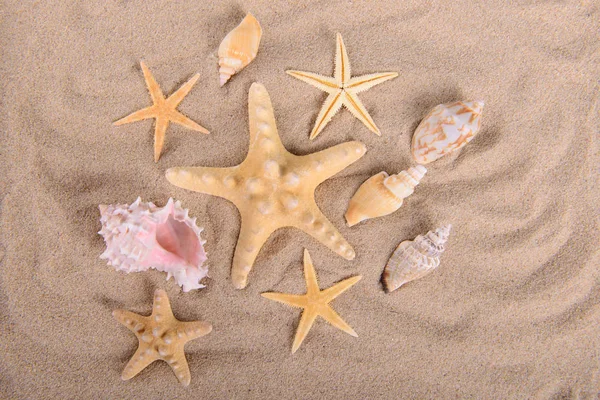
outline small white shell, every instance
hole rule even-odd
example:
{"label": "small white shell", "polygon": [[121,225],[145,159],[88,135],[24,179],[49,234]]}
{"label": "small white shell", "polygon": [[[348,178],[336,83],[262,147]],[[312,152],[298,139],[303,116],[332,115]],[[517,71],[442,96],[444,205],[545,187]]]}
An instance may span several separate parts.
{"label": "small white shell", "polygon": [[256,57],[258,50],[262,34],[262,30],[259,23],[253,15],[249,13],[236,28],[235,28],[224,38],[219,47],[218,53],[220,66],[219,73],[220,86],[222,86],[229,80],[231,76],[240,71],[252,61]]}
{"label": "small white shell", "polygon": [[394,291],[404,284],[413,280],[423,277],[434,269],[438,267],[440,262],[439,257],[445,250],[444,245],[448,238],[451,227],[451,225],[447,225],[434,231],[430,231],[425,235],[419,235],[414,240],[401,242],[390,258],[385,268],[382,279],[385,288],[387,292]]}
{"label": "small white shell", "polygon": [[445,155],[466,145],[479,131],[481,124],[481,114],[484,105],[483,101],[461,101],[453,103],[442,104],[433,108],[428,115],[424,118],[415,131],[412,141],[412,157],[418,164],[427,164]]}
{"label": "small white shell", "polygon": [[171,197],[165,207],[158,207],[151,203],[143,203],[139,197],[133,204],[99,205],[102,228],[98,233],[103,236],[107,247],[100,258],[108,260],[108,264],[121,271],[128,272],[138,272],[154,268],[168,273],[167,279],[173,276],[184,292],[205,287],[198,282],[208,275],[208,268],[202,266],[207,258],[203,245],[205,243],[200,237],[201,229],[196,224],[196,219],[189,218],[187,209],[182,209],[180,201],[174,202]]}

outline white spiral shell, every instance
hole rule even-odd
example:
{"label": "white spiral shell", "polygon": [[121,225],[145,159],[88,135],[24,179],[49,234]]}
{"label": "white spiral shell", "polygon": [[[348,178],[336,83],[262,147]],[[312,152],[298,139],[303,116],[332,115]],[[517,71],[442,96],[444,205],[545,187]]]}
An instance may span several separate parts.
{"label": "white spiral shell", "polygon": [[451,225],[447,225],[434,231],[430,231],[425,235],[419,235],[414,240],[401,242],[390,258],[385,268],[382,280],[387,292],[393,291],[406,283],[424,276],[439,266],[440,261],[439,257],[445,250],[444,246],[448,238],[451,227]]}

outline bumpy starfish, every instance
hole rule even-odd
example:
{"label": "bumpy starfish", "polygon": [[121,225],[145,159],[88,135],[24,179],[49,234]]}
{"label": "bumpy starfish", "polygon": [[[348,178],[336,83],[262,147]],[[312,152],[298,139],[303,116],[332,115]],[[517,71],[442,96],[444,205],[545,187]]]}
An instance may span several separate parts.
{"label": "bumpy starfish", "polygon": [[120,125],[151,118],[155,118],[155,131],[154,154],[155,163],[159,160],[164,143],[165,133],[169,123],[171,121],[193,130],[207,134],[210,132],[175,109],[190,91],[198,79],[200,74],[195,74],[192,78],[166,99],[159,86],[144,63],[140,62],[147,86],[154,104],[153,105],[137,111],[115,122],[114,125]]}
{"label": "bumpy starfish", "polygon": [[286,72],[290,75],[323,90],[329,94],[324,103],[317,118],[313,129],[310,135],[311,140],[315,138],[343,105],[370,130],[376,134],[381,135],[380,131],[377,127],[366,109],[358,97],[357,94],[383,82],[398,76],[396,72],[375,73],[352,78],[349,59],[341,34],[337,33],[337,40],[334,77],[328,77],[308,72],[290,70]]}
{"label": "bumpy starfish", "polygon": [[154,296],[153,312],[150,316],[146,317],[124,310],[113,310],[113,316],[136,335],[139,341],[139,347],[125,368],[122,374],[122,380],[128,380],[135,376],[147,366],[157,360],[164,360],[170,365],[180,382],[185,386],[189,385],[191,376],[184,352],[184,345],[189,341],[208,334],[212,329],[211,324],[202,321],[184,322],[178,321],[173,315],[168,297],[164,290],[156,290]]}
{"label": "bumpy starfish", "polygon": [[304,308],[296,333],[292,348],[292,353],[295,353],[307,335],[317,316],[321,316],[333,326],[355,337],[359,335],[334,311],[328,303],[359,281],[363,276],[356,276],[346,279],[327,289],[321,291],[318,284],[314,267],[307,249],[304,250],[304,273],[308,292],[304,295],[299,295],[279,293],[262,293],[263,297],[296,307]]}
{"label": "bumpy starfish", "polygon": [[224,198],[235,204],[241,215],[241,227],[232,267],[232,281],[239,290],[247,285],[247,277],[262,246],[274,231],[283,227],[295,227],[306,232],[346,259],[352,259],[356,256],[353,249],[317,207],[314,197],[314,191],[319,184],[362,157],[367,148],[360,142],[347,142],[313,154],[298,157],[286,150],[279,137],[270,98],[264,86],[254,82],[249,91],[249,119],[250,141],[247,158],[238,166],[225,168],[198,167],[194,168],[171,168],[166,171],[166,178],[173,184],[179,187]]}

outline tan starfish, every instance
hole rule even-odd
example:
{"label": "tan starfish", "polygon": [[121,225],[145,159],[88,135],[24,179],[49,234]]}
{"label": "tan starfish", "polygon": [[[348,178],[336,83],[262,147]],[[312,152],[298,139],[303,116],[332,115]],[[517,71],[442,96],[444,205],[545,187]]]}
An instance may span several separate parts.
{"label": "tan starfish", "polygon": [[380,131],[377,127],[366,109],[358,97],[357,94],[383,82],[398,76],[396,72],[375,73],[352,78],[349,59],[341,34],[337,33],[337,40],[334,77],[328,77],[308,72],[290,70],[286,72],[290,75],[323,90],[329,94],[324,103],[317,118],[313,129],[310,135],[310,140],[314,139],[343,105],[370,130],[376,134],[381,135]]}
{"label": "tan starfish", "polygon": [[153,311],[151,315],[146,317],[124,310],[113,310],[113,316],[136,335],[139,341],[139,347],[125,368],[122,374],[122,380],[128,380],[135,376],[147,366],[157,360],[164,360],[170,365],[180,382],[185,386],[189,385],[191,376],[184,352],[184,345],[189,341],[208,334],[212,329],[211,324],[201,321],[183,322],[176,319],[172,312],[169,300],[165,291],[160,289],[155,291],[154,298]]}
{"label": "tan starfish", "polygon": [[360,142],[347,142],[313,154],[297,156],[287,151],[279,138],[270,97],[263,85],[254,82],[249,90],[249,119],[250,141],[247,158],[238,166],[225,168],[194,167],[186,168],[171,168],[166,171],[166,178],[173,184],[179,187],[224,198],[234,203],[241,213],[241,227],[232,267],[232,281],[237,288],[244,288],[247,284],[247,277],[262,246],[274,231],[283,227],[295,227],[306,232],[346,259],[352,259],[356,256],[353,249],[317,207],[314,197],[314,191],[319,184],[362,157],[367,148]]}
{"label": "tan starfish", "polygon": [[114,125],[120,125],[151,118],[155,118],[155,131],[154,154],[155,163],[159,160],[164,143],[165,133],[169,123],[171,121],[193,130],[207,134],[210,132],[175,109],[190,91],[198,79],[200,74],[195,74],[192,78],[166,99],[159,86],[145,64],[141,62],[141,66],[147,86],[154,104],[153,105],[137,111],[115,122]]}
{"label": "tan starfish", "polygon": [[334,311],[328,303],[355,284],[363,277],[361,276],[356,276],[346,279],[327,289],[321,291],[318,284],[314,267],[307,249],[304,249],[304,272],[307,288],[307,294],[301,295],[278,293],[262,293],[263,297],[296,307],[299,307],[304,309],[298,326],[292,348],[292,353],[295,353],[307,335],[317,316],[321,316],[333,326],[355,337],[359,335]]}

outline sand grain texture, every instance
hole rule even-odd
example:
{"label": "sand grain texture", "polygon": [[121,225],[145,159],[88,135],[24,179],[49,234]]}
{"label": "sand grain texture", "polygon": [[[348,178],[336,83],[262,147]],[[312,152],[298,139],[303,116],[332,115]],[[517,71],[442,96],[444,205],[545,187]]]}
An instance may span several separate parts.
{"label": "sand grain texture", "polygon": [[[595,398],[600,391],[599,148],[600,7],[597,1],[557,1],[471,2],[364,2],[332,1],[295,5],[270,1],[226,2],[182,1],[49,2],[9,0],[0,5],[1,90],[0,203],[0,397],[14,399],[97,398],[345,398]],[[275,233],[257,257],[247,290],[234,290],[229,275],[241,217],[228,201],[179,189],[167,183],[163,172],[171,166],[230,166],[242,162],[248,150],[247,94],[253,81],[262,82],[271,95],[282,143],[295,154],[309,154],[348,140],[359,140],[369,147],[366,156],[317,188],[316,203],[358,252],[355,261],[348,262],[300,231],[286,228]],[[204,225],[212,279],[207,289],[185,294],[161,272],[122,275],[98,258],[105,246],[100,235],[98,204],[131,203],[139,196],[162,206],[173,195]],[[343,216],[352,194],[366,178],[384,169],[392,174],[412,166],[409,150],[412,132],[430,108],[443,102],[485,99],[483,126],[478,136],[461,151],[428,165],[428,174],[397,213],[347,228]],[[185,346],[192,377],[190,387],[182,388],[166,363],[154,363],[129,382],[122,382],[119,375],[138,344],[136,338],[113,319],[110,313],[119,307],[149,316],[155,288],[167,290],[177,319],[209,321],[214,332]],[[336,31],[343,34],[355,75],[397,70],[399,77],[360,95],[383,136],[375,136],[347,111],[338,113],[314,142],[307,139],[325,94],[285,74],[286,68],[332,74]],[[318,320],[295,356],[289,353],[299,312],[260,297],[261,291],[303,293],[302,248],[309,248],[322,288],[359,273],[364,279],[331,304],[360,335],[356,339]],[[196,73],[201,77],[178,109],[210,130],[209,136],[171,124],[160,162],[152,162],[152,120],[116,127],[112,122],[149,103],[139,63],[143,58],[167,96]],[[378,280],[396,244],[448,222],[454,226],[439,269],[387,296]],[[265,29],[257,59],[219,89],[216,51],[223,38],[250,10]]]}

